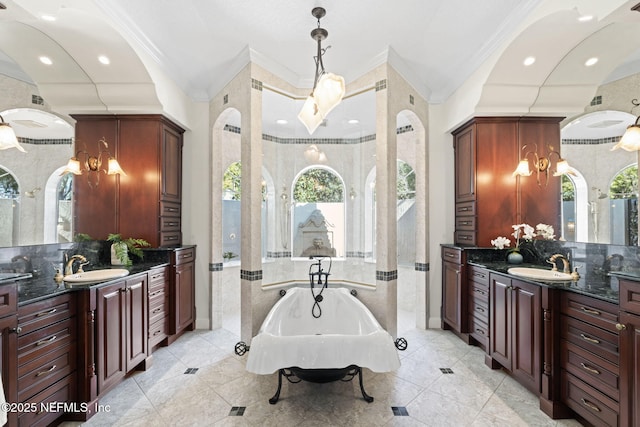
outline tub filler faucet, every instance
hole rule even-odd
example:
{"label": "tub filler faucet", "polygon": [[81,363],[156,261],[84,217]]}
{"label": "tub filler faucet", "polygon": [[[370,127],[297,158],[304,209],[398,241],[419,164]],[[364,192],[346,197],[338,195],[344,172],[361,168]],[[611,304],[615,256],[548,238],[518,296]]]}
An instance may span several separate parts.
{"label": "tub filler faucet", "polygon": [[[329,257],[329,269],[325,272],[322,267],[322,260],[327,256],[309,256],[312,261],[315,257],[317,261],[311,264],[309,268],[309,272],[310,288],[314,301],[312,309],[312,314],[314,318],[318,318],[321,316],[322,312],[320,305],[323,299],[322,293],[328,286],[328,277],[330,274],[332,263],[331,257]],[[315,285],[321,286],[318,294],[314,293]]]}

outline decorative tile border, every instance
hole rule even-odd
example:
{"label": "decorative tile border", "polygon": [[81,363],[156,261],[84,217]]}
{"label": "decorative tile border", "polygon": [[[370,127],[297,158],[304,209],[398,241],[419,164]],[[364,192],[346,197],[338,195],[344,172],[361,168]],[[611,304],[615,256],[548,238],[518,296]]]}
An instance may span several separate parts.
{"label": "decorative tile border", "polygon": [[55,139],[36,139],[21,137],[17,137],[19,143],[23,144],[21,143],[36,145],[72,145],[73,141],[73,138]]}
{"label": "decorative tile border", "polygon": [[430,266],[429,263],[420,263],[416,262],[415,265],[415,271],[421,271],[425,272],[429,271]]}
{"label": "decorative tile border", "polygon": [[240,270],[240,276],[241,280],[247,280],[251,281],[262,280],[263,271],[262,270],[252,271],[244,270]]}
{"label": "decorative tile border", "polygon": [[252,88],[257,90],[262,91],[263,89],[263,83],[260,81],[252,78]]}
{"label": "decorative tile border", "polygon": [[594,139],[562,139],[561,142],[562,145],[598,145],[603,144],[616,143],[620,140],[622,136],[613,136],[615,137],[610,137]]}
{"label": "decorative tile border", "polygon": [[288,258],[292,257],[292,252],[290,251],[280,251],[278,252],[267,252],[267,258]]}
{"label": "decorative tile border", "polygon": [[389,281],[396,280],[398,277],[398,273],[397,269],[392,271],[376,271],[376,280],[381,281]]}
{"label": "decorative tile border", "polygon": [[262,134],[262,140],[283,144],[328,144],[326,145],[335,144],[358,144],[370,141],[375,141],[376,137],[375,134],[356,138],[283,138],[266,134]]}
{"label": "decorative tile border", "polygon": [[209,271],[222,271],[223,269],[223,263],[210,263],[209,266]]}
{"label": "decorative tile border", "polygon": [[375,90],[376,92],[387,88],[387,82],[386,78],[375,83]]}
{"label": "decorative tile border", "polygon": [[241,132],[241,128],[239,127],[227,124],[225,124],[224,129],[224,131],[227,131],[233,133],[240,134]]}

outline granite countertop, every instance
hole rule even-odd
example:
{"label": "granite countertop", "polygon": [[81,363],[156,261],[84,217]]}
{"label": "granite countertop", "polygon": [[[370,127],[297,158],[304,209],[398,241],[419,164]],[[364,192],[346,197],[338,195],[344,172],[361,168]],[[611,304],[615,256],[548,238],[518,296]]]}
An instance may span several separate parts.
{"label": "granite countertop", "polygon": [[[539,285],[554,288],[571,291],[617,304],[619,303],[619,278],[628,278],[634,280],[640,280],[640,274],[633,272],[612,272],[605,274],[590,274],[588,278],[582,275],[578,281],[543,281],[512,275],[510,276],[518,280],[535,283]],[[468,265],[474,265],[500,273],[508,275],[508,269],[514,267],[526,267],[550,269],[536,264],[523,264],[515,265],[497,261],[480,262],[474,261],[469,261]]]}
{"label": "granite countertop", "polygon": [[[64,282],[56,283],[54,279],[54,270],[46,273],[35,276],[31,274],[26,274],[4,278],[0,276],[0,285],[4,283],[11,283],[17,280],[18,286],[18,306],[23,305],[69,292],[90,288],[99,287],[115,281],[126,279],[129,276],[108,280],[100,283],[84,284],[77,284],[71,285]],[[130,271],[129,275],[133,275],[145,272],[151,269],[163,266],[169,265],[168,262],[160,261],[151,261],[132,265],[130,267],[106,265],[96,265],[85,269],[86,271],[109,268],[124,268]]]}

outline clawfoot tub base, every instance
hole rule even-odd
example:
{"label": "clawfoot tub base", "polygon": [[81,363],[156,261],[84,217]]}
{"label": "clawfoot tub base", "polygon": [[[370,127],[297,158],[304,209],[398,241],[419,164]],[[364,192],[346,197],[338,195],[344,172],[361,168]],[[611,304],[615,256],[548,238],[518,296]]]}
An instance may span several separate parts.
{"label": "clawfoot tub base", "polygon": [[279,399],[282,386],[282,380],[284,376],[290,383],[297,383],[303,380],[310,382],[321,383],[333,382],[338,380],[345,381],[349,381],[354,380],[355,376],[359,376],[359,384],[362,395],[365,401],[369,403],[373,402],[374,398],[366,393],[364,388],[362,370],[359,366],[353,365],[342,369],[304,369],[298,368],[280,369],[278,376],[278,385],[275,395],[269,399],[269,404],[275,404]]}

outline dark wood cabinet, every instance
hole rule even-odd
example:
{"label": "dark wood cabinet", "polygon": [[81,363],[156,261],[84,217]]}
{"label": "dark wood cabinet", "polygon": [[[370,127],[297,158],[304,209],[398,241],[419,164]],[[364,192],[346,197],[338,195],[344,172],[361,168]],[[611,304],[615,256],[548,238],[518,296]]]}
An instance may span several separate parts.
{"label": "dark wood cabinet", "polygon": [[476,117],[453,132],[455,156],[455,221],[454,244],[486,247],[491,246],[490,241],[498,236],[508,236],[511,231],[510,225],[525,222],[531,224],[546,223],[559,230],[560,218],[560,180],[551,176],[549,186],[537,186],[536,175],[516,179],[512,174],[523,154],[521,149],[523,145],[528,145],[527,151],[537,145],[540,155],[546,154],[549,144],[559,151],[560,139],[559,118],[531,117]]}
{"label": "dark wood cabinet", "polygon": [[[95,239],[105,239],[109,233],[119,233],[126,237],[144,238],[154,247],[180,245],[182,240],[181,225],[182,147],[184,130],[163,116],[157,115],[73,115],[76,120],[76,150],[86,149],[89,154],[97,155],[98,142],[103,136],[109,145],[109,151],[118,161],[127,175],[108,176],[101,172],[74,177],[74,209],[75,231],[88,234]],[[99,185],[89,185],[96,175],[101,175]]]}
{"label": "dark wood cabinet", "polygon": [[135,275],[128,279],[104,286],[96,289],[97,297],[96,315],[97,319],[97,388],[98,394],[102,394],[120,382],[125,375],[146,359],[148,346],[147,277],[146,273]]}
{"label": "dark wood cabinet", "polygon": [[148,343],[149,353],[156,346],[162,343],[167,337],[169,322],[169,296],[170,290],[169,271],[169,267],[161,267],[148,272],[149,281],[148,286],[148,316],[149,320],[148,337]]}
{"label": "dark wood cabinet", "polygon": [[[17,349],[18,345],[17,340],[18,325],[17,308],[17,284],[14,282],[0,284],[0,362],[2,371],[2,381],[4,392],[6,402],[18,402],[17,373]],[[9,412],[7,425],[17,425],[18,412]]]}
{"label": "dark wood cabinet", "polygon": [[174,250],[171,255],[171,269],[173,276],[173,280],[170,291],[170,321],[169,334],[172,335],[170,342],[178,337],[183,331],[195,329],[195,262],[196,252],[194,247],[187,247]]}
{"label": "dark wood cabinet", "polygon": [[498,364],[508,370],[522,384],[535,393],[540,393],[541,389],[542,339],[542,307],[540,286],[533,284],[512,279],[507,276],[490,273],[490,347],[491,367],[496,368]]}
{"label": "dark wood cabinet", "polygon": [[442,246],[442,304],[441,311],[443,329],[451,329],[468,342],[467,299],[467,293],[465,263],[466,263],[464,251],[459,248],[448,247]]}
{"label": "dark wood cabinet", "polygon": [[[43,403],[56,400],[61,403],[75,402],[77,385],[77,327],[76,304],[74,295],[67,294],[22,306],[18,310],[19,337],[18,342],[18,401],[24,403],[34,403],[39,407]],[[47,425],[61,416],[65,410],[62,405],[53,410],[36,412],[28,411],[19,416],[19,425]]]}
{"label": "dark wood cabinet", "polygon": [[489,339],[490,335],[489,328],[489,271],[477,266],[467,265],[468,295],[468,317],[469,325],[468,329],[471,336],[475,342],[486,351],[489,349]]}
{"label": "dark wood cabinet", "polygon": [[634,427],[640,425],[640,282],[625,280],[620,280],[620,305],[619,322],[616,327],[620,334],[620,352],[621,356],[620,367],[620,427]]}

